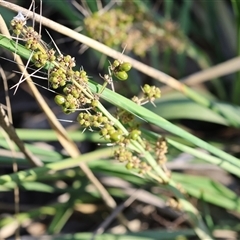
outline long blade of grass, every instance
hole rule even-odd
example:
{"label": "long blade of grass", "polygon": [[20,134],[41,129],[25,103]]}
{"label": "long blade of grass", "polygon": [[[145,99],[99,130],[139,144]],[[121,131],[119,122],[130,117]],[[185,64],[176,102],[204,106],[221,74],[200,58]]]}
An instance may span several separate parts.
{"label": "long blade of grass", "polygon": [[[200,139],[185,131],[171,123],[149,110],[143,107],[136,104],[130,100],[118,94],[107,89],[105,89],[101,95],[101,97],[114,105],[124,109],[130,112],[144,120],[168,131],[195,144],[195,145],[204,149],[224,160],[220,165],[221,167],[225,164],[228,166],[232,166],[228,171],[232,173],[232,168],[233,167],[240,168],[240,161],[236,158],[215,147]],[[229,118],[229,114],[234,118],[234,122],[237,122],[240,126],[240,116],[233,111],[225,111],[226,116]],[[93,82],[89,82],[89,86],[92,91],[96,93],[100,92],[102,86]],[[214,103],[207,99],[201,97],[200,101],[204,101],[207,105],[211,104],[212,106],[218,110],[224,111],[217,103]],[[15,44],[14,46],[11,40],[8,45],[11,50],[15,51]],[[193,90],[188,88],[189,93],[195,96],[193,97],[198,97]],[[0,46],[2,38],[5,41],[9,41],[9,39],[3,36],[0,36]],[[26,56],[28,51],[28,56],[30,56],[29,50],[25,49],[24,52],[24,56]],[[22,53],[17,51],[20,55]],[[236,174],[235,170],[234,173],[232,174]],[[240,176],[240,173],[237,175]]]}
{"label": "long blade of grass", "polygon": [[2,185],[13,182],[18,183],[24,181],[33,181],[38,179],[45,173],[51,170],[59,171],[68,168],[76,167],[78,166],[80,162],[88,161],[101,158],[102,156],[106,157],[110,157],[113,153],[112,149],[102,149],[91,153],[85,154],[82,156],[73,159],[71,158],[60,162],[54,163],[49,163],[42,167],[35,168],[29,169],[31,170],[22,171],[16,172],[18,173],[4,175],[0,176],[0,182]]}
{"label": "long blade of grass", "polygon": [[[166,99],[162,98],[156,101],[155,102],[156,107],[149,104],[147,106],[148,109],[152,111],[166,119],[170,120],[177,119],[192,119],[200,121],[204,121],[209,122],[216,123],[228,126],[228,122],[226,121],[224,117],[222,117],[209,109],[202,106],[186,98],[182,95],[176,95],[171,98]],[[222,107],[232,109],[232,105],[228,104],[217,103]],[[235,113],[240,115],[240,108],[237,107],[233,109]]]}
{"label": "long blade of grass", "polygon": [[[238,176],[240,176],[239,162],[238,165],[239,166],[236,166],[233,164],[227,161],[222,161],[224,160],[220,157],[218,158],[214,156],[208,154],[183,144],[173,140],[171,137],[168,137],[167,140],[168,143],[174,147],[185,153],[188,153],[198,158],[215,165],[221,167],[221,168]],[[159,136],[157,134],[143,130],[144,134],[148,137],[151,137],[152,141],[154,138],[155,142],[156,140]]]}
{"label": "long blade of grass", "polygon": [[238,196],[232,191],[228,189],[222,185],[206,177],[190,176],[192,175],[173,173],[173,177],[175,181],[181,183],[184,188],[190,195],[195,197],[197,198],[221,207],[225,209],[232,210],[240,212],[240,200]]}
{"label": "long blade of grass", "polygon": [[[226,167],[229,172],[232,172],[234,168],[240,169],[240,163],[239,159],[234,157],[219,149],[196,137],[180,128],[164,119],[158,115],[141,106],[139,106],[131,101],[116,93],[111,92],[111,91],[106,89],[103,93],[101,97],[113,104],[130,112],[144,120],[172,133],[172,134],[176,135],[193,143],[197,146],[202,148],[215,155],[219,157],[223,161],[218,165],[221,167],[226,164]],[[227,168],[231,166],[231,170]],[[240,172],[239,170],[238,176],[240,176]]]}

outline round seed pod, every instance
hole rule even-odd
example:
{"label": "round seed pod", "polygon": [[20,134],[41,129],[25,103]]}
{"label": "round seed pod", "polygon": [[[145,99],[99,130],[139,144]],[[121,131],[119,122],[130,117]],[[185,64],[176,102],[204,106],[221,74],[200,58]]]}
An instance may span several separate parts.
{"label": "round seed pod", "polygon": [[113,74],[120,80],[123,81],[127,80],[128,76],[128,74],[124,71],[118,71]]}
{"label": "round seed pod", "polygon": [[151,87],[147,84],[146,83],[143,87],[144,94],[145,93],[149,93],[151,91]]}
{"label": "round seed pod", "polygon": [[120,66],[120,62],[118,60],[114,60],[114,62],[112,64],[113,69],[115,69]]}
{"label": "round seed pod", "polygon": [[115,142],[117,142],[121,140],[122,136],[119,132],[115,131],[117,132],[115,132],[111,134],[110,135],[110,139]]}
{"label": "round seed pod", "polygon": [[126,168],[129,170],[131,170],[133,167],[133,163],[129,162],[126,164]]}
{"label": "round seed pod", "polygon": [[64,105],[66,101],[65,97],[60,95],[56,95],[54,99],[55,103],[60,106]]}
{"label": "round seed pod", "polygon": [[132,131],[131,131],[129,135],[129,138],[135,140],[137,140],[141,133],[141,131],[136,129]]}
{"label": "round seed pod", "polygon": [[98,101],[96,100],[92,100],[91,103],[92,107],[95,108],[98,106]]}
{"label": "round seed pod", "polygon": [[125,62],[121,64],[120,63],[119,70],[123,71],[127,71],[126,72],[130,70],[132,66],[131,65],[130,63],[126,62]]}

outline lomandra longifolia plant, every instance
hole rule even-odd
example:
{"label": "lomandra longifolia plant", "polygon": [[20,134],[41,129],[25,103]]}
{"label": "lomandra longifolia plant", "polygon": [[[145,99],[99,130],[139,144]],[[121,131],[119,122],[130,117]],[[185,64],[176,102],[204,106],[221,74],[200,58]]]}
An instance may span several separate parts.
{"label": "lomandra longifolia plant", "polygon": [[[124,81],[128,79],[128,73],[131,69],[131,64],[120,59],[115,59],[109,64],[108,71],[104,76],[100,76],[105,82],[100,90],[96,94],[89,86],[89,78],[88,74],[83,67],[76,69],[76,63],[74,58],[69,55],[63,55],[57,47],[51,48],[41,40],[41,36],[32,26],[28,26],[27,17],[20,13],[10,22],[12,32],[16,40],[15,49],[16,53],[21,54],[18,50],[18,46],[20,41],[30,53],[29,61],[33,62],[37,70],[47,69],[48,80],[51,88],[60,93],[55,96],[55,101],[61,108],[65,114],[70,114],[76,111],[79,112],[77,119],[78,122],[83,129],[98,132],[100,136],[113,145],[117,147],[114,153],[114,157],[123,164],[136,175],[148,178],[160,184],[173,193],[175,200],[169,201],[171,206],[176,208],[181,211],[186,211],[189,216],[189,221],[201,239],[211,239],[198,211],[186,199],[184,190],[171,179],[171,175],[165,166],[167,149],[167,143],[165,139],[160,136],[155,142],[146,140],[142,135],[139,122],[134,114],[118,106],[114,114],[109,113],[101,102],[101,97],[104,92],[107,84],[113,85],[114,80]],[[146,84],[142,88],[142,93],[140,97],[135,96],[131,99],[134,106],[140,106],[149,102],[153,104],[154,100],[160,97],[160,89],[154,86],[150,86]]]}
{"label": "lomandra longifolia plant", "polygon": [[[93,131],[98,131],[101,136],[106,140],[120,147],[115,152],[116,159],[126,163],[127,168],[132,169],[137,169],[139,173],[143,174],[150,173],[153,167],[143,159],[151,152],[154,153],[156,146],[151,147],[152,144],[141,138],[141,132],[139,129],[139,125],[132,114],[123,109],[117,108],[114,116],[110,115],[104,108],[100,102],[101,96],[101,92],[104,91],[105,85],[98,94],[92,93],[88,85],[88,76],[84,69],[76,70],[72,69],[76,66],[75,59],[69,55],[64,55],[60,52],[48,47],[41,39],[41,36],[32,27],[27,25],[26,19],[20,12],[11,22],[12,32],[25,43],[25,47],[32,51],[31,60],[37,68],[42,69],[47,63],[51,63],[48,72],[48,78],[50,85],[54,90],[61,89],[63,93],[55,96],[55,101],[62,109],[64,113],[69,114],[80,110],[77,120],[84,129],[89,129]],[[114,77],[120,80],[127,80],[128,76],[127,72],[131,69],[131,64],[120,60],[115,60],[110,64],[108,73],[101,78],[111,85]],[[160,97],[160,89],[154,86],[150,86],[146,84],[142,87],[143,95],[141,98],[135,96],[132,100],[137,104],[142,105],[151,102]],[[165,177],[161,181],[166,182],[168,178],[168,171]],[[162,154],[158,153],[159,157]],[[144,150],[145,154],[141,151]]]}

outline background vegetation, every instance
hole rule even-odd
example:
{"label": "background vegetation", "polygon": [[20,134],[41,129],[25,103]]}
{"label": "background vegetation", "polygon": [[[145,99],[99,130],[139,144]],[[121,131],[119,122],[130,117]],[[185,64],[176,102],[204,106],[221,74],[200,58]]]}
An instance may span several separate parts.
{"label": "background vegetation", "polygon": [[[15,95],[12,88],[20,78],[21,74],[11,52],[15,52],[15,43],[0,37],[1,90],[1,103],[5,105],[10,121],[12,115],[15,130],[5,126],[1,119],[0,154],[0,237],[4,239],[27,235],[33,237],[49,236],[49,239],[124,239],[238,239],[240,202],[239,201],[239,187],[240,165],[239,159],[240,93],[240,61],[238,57],[240,50],[240,4],[236,1],[173,1],[169,0],[159,1],[54,1],[42,0],[42,15],[58,23],[75,30],[116,50],[123,53],[122,58],[126,55],[160,71],[153,71],[128,58],[133,67],[127,81],[119,81],[114,84],[116,93],[106,90],[102,93],[101,100],[108,111],[113,113],[116,105],[135,114],[138,118],[144,138],[151,142],[156,142],[159,136],[164,136],[168,147],[166,168],[171,172],[170,184],[163,184],[149,176],[140,176],[114,159],[113,153],[116,146],[109,146],[97,132],[84,131],[76,121],[78,113],[65,115],[53,100],[56,93],[48,90],[49,85],[47,79],[32,78],[39,88],[40,96],[26,81],[21,84]],[[113,62],[114,52],[97,46],[88,39],[81,39],[80,44],[74,37],[60,33],[61,28],[53,28],[42,25],[42,39],[53,48],[52,38],[63,54],[69,54],[76,59],[78,67],[82,66],[94,82],[103,83],[101,76],[108,71],[109,61]],[[133,105],[128,99],[141,95],[141,86],[147,84],[160,87],[162,94],[161,98],[142,107]],[[4,7],[4,1],[0,1],[0,12],[11,33],[10,22],[17,12]],[[25,64],[31,52],[19,45],[18,54],[25,58]],[[29,9],[30,1],[9,1]],[[28,25],[34,24],[35,30],[40,29],[36,19],[32,22],[29,18]],[[41,3],[36,1],[35,10],[38,14],[41,10]],[[183,193],[186,200],[180,199],[176,189]],[[44,78],[48,72],[42,68],[43,73],[36,74]],[[96,83],[90,83],[91,91],[96,91]],[[195,222],[191,222],[191,213],[196,217]],[[63,119],[61,128],[56,119]],[[34,168],[29,159],[36,160]],[[34,68],[28,70],[33,73],[36,68],[30,64]],[[45,29],[49,31],[51,39]]]}

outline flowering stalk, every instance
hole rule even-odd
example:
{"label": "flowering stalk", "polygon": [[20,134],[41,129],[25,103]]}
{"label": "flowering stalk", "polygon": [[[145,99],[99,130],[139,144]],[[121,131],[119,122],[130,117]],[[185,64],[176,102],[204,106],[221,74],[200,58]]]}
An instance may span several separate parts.
{"label": "flowering stalk", "polygon": [[[57,54],[55,50],[49,49],[42,41],[38,33],[26,25],[26,19],[20,15],[11,21],[11,25],[16,36],[26,42],[26,46],[32,53],[32,60],[37,68],[42,68],[48,66],[48,77],[50,84],[53,89],[63,88],[63,93],[56,96],[55,101],[62,109],[64,113],[69,114],[77,110],[81,109],[77,119],[79,123],[83,128],[97,131],[104,139],[119,147],[114,152],[115,158],[121,162],[126,163],[126,167],[141,175],[147,175],[161,183],[166,184],[167,188],[172,191],[179,200],[178,208],[193,213],[190,220],[201,238],[208,234],[197,211],[190,203],[185,200],[184,195],[181,191],[171,179],[169,173],[164,165],[165,161],[166,146],[163,139],[159,139],[154,145],[143,139],[138,124],[134,120],[134,115],[118,107],[114,117],[104,107],[99,100],[104,88],[97,94],[93,93],[88,85],[89,78],[83,68],[78,71],[73,69],[75,66],[75,59],[68,55],[65,56],[60,53]],[[126,80],[128,76],[127,73],[131,67],[129,63],[116,60],[109,66],[109,72],[103,77],[106,82],[111,84],[114,77],[120,80]],[[140,98],[135,97],[132,99],[136,104],[141,105],[149,102],[153,103],[156,98],[160,97],[160,90],[153,86],[146,85],[142,88],[144,97]]]}

